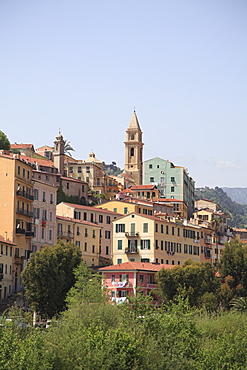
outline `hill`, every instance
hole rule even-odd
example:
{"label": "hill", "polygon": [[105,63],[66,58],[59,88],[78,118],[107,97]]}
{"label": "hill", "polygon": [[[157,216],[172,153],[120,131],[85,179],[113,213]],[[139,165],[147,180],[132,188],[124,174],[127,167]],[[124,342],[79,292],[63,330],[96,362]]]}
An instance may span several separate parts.
{"label": "hill", "polygon": [[247,205],[247,188],[230,188],[224,187],[222,188],[232,200],[240,204],[242,204]]}
{"label": "hill", "polygon": [[207,187],[201,188],[195,190],[195,200],[202,198],[211,200],[215,202],[220,206],[222,211],[227,214],[228,218],[228,225],[232,227],[242,228],[247,226],[247,205],[237,203],[230,198],[224,190],[218,187],[212,188]]}

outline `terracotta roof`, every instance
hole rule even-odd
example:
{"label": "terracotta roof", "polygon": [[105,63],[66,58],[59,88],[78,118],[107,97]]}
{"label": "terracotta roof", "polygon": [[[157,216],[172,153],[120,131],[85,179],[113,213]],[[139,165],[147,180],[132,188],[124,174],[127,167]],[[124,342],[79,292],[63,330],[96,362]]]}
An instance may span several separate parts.
{"label": "terracotta roof", "polygon": [[176,199],[170,198],[160,198],[156,201],[163,202],[179,202],[183,203],[183,200]]}
{"label": "terracotta roof", "polygon": [[77,179],[70,177],[61,176],[61,179],[67,181],[75,182],[80,183],[87,184],[85,181]]}
{"label": "terracotta roof", "polygon": [[134,185],[136,186],[131,186],[131,190],[146,190],[144,189],[148,190],[157,189],[156,185]]}
{"label": "terracotta roof", "polygon": [[22,149],[29,149],[33,150],[34,149],[33,144],[11,144],[10,147],[12,149],[19,149],[17,148]]}
{"label": "terracotta roof", "polygon": [[115,270],[122,271],[131,270],[150,271],[155,272],[159,271],[163,268],[166,269],[170,269],[174,267],[174,265],[162,264],[154,264],[146,262],[127,262],[119,264],[100,268],[99,267],[99,271],[117,271]]}
{"label": "terracotta roof", "polygon": [[49,167],[54,167],[53,161],[43,158],[45,159],[40,158],[32,157],[21,155],[20,154],[20,159],[26,161],[30,163],[36,164],[37,163],[39,165]]}
{"label": "terracotta roof", "polygon": [[85,210],[89,210],[93,212],[94,211],[101,212],[114,215],[118,215],[120,216],[121,214],[108,210],[100,208],[93,207],[87,206],[76,204],[69,203],[65,202],[62,202],[58,204],[64,203],[63,204],[70,206],[74,208]]}
{"label": "terracotta roof", "polygon": [[56,219],[67,221],[78,223],[90,226],[102,228],[100,225],[87,221],[76,219],[68,217],[67,217],[56,215]]}
{"label": "terracotta roof", "polygon": [[247,229],[241,228],[235,228],[233,229],[237,232],[247,232]]}
{"label": "terracotta roof", "polygon": [[16,244],[12,242],[7,239],[6,238],[6,241],[4,237],[0,235],[0,242],[3,243],[11,245],[16,246]]}

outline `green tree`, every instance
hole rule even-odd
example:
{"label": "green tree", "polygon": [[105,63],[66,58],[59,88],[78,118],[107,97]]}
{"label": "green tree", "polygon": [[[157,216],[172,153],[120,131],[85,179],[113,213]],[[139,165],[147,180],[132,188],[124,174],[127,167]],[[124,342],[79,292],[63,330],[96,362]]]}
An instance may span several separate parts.
{"label": "green tree", "polygon": [[70,141],[66,140],[63,142],[65,142],[64,146],[64,150],[65,154],[70,155],[68,156],[72,157],[72,154],[69,152],[74,151],[75,151],[73,147],[71,146]]}
{"label": "green tree", "polygon": [[74,268],[78,266],[81,261],[81,253],[80,249],[71,243],[66,243],[60,242],[52,246],[46,246],[31,256],[31,258],[22,274],[23,283],[26,297],[30,303],[31,307],[44,317],[51,317],[65,309],[66,305],[65,300],[66,295],[69,290],[75,283],[75,277],[73,272]]}
{"label": "green tree", "polygon": [[221,256],[220,267],[220,275],[224,280],[227,276],[231,276],[233,280],[232,284],[232,288],[238,290],[241,295],[247,295],[247,246],[244,246],[243,243],[237,240],[232,240],[227,242]]}
{"label": "green tree", "polygon": [[0,132],[0,149],[7,150],[11,149],[10,148],[10,142],[5,133],[1,131]]}

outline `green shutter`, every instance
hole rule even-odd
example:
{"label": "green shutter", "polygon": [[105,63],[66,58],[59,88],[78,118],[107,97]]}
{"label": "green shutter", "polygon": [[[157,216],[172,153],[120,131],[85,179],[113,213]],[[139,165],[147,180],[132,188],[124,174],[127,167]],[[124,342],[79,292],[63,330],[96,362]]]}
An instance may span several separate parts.
{"label": "green shutter", "polygon": [[118,250],[122,250],[122,240],[118,240]]}

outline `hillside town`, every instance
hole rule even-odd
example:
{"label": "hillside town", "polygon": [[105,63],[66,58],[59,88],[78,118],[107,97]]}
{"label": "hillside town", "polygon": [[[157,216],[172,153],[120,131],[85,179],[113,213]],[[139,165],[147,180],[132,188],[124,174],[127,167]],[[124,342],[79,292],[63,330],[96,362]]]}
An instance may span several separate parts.
{"label": "hillside town", "polygon": [[11,294],[19,292],[23,289],[21,274],[32,255],[46,245],[52,246],[58,241],[71,242],[80,248],[83,261],[90,267],[105,274],[107,287],[110,287],[112,300],[122,299],[136,290],[137,282],[131,284],[126,277],[126,270],[139,272],[141,285],[146,287],[146,291],[155,287],[155,272],[176,265],[183,265],[186,260],[190,259],[196,262],[209,262],[216,267],[220,259],[225,243],[234,238],[245,241],[247,236],[241,231],[228,227],[227,215],[222,212],[219,205],[207,199],[194,200],[195,182],[186,168],[174,165],[171,161],[157,157],[144,160],[142,131],[135,110],[126,131],[124,171],[117,175],[108,175],[104,170],[104,165],[92,151],[86,160],[76,159],[66,153],[66,143],[60,131],[55,139],[53,148],[47,145],[35,149],[34,144],[10,144],[10,150],[0,150],[0,157],[0,302],[4,303]]}

